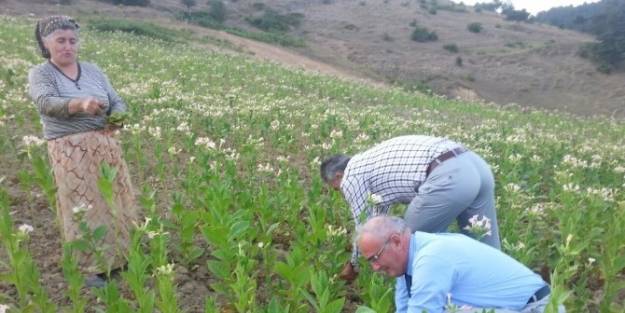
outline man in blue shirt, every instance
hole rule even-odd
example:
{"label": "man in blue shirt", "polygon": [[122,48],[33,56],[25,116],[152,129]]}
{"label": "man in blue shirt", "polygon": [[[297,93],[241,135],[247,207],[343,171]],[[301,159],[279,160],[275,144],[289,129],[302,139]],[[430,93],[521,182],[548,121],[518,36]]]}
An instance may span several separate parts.
{"label": "man in blue shirt", "polygon": [[[517,261],[498,250],[461,234],[444,233],[432,234],[417,231],[412,235],[409,228],[402,218],[382,215],[372,218],[357,230],[355,241],[362,254],[370,263],[374,271],[397,278],[395,296],[396,312],[415,313],[427,312],[432,313],[450,312],[453,306],[460,312],[480,312],[484,309],[500,313],[542,313],[549,300],[550,288],[539,276]],[[560,306],[560,312],[564,312],[564,308]]]}

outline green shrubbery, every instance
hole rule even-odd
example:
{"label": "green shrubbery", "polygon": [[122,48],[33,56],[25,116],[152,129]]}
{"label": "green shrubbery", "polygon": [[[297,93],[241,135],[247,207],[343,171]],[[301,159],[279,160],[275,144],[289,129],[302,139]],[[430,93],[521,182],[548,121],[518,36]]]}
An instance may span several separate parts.
{"label": "green shrubbery", "polygon": [[88,28],[92,30],[113,32],[118,31],[125,32],[170,42],[177,41],[177,38],[184,37],[184,33],[179,31],[168,29],[149,22],[143,22],[135,20],[113,19],[96,19],[88,21]]}
{"label": "green shrubbery", "polygon": [[421,26],[416,26],[411,35],[411,39],[418,42],[427,42],[434,41],[438,40],[438,35],[433,31]]}
{"label": "green shrubbery", "polygon": [[209,3],[209,11],[180,12],[178,18],[204,27],[214,28],[219,29],[223,27],[222,24],[225,22],[227,13],[226,8],[223,2],[219,0],[210,0]]}
{"label": "green shrubbery", "polygon": [[443,46],[444,49],[452,53],[456,53],[459,52],[459,49],[457,45],[455,44],[447,44]]}
{"label": "green shrubbery", "polygon": [[467,29],[471,32],[475,33],[479,33],[481,32],[483,28],[482,24],[477,22],[474,22],[467,25]]}
{"label": "green shrubbery", "polygon": [[150,4],[150,0],[98,0],[98,1],[110,3],[115,5],[119,5],[136,6],[146,6]]}
{"label": "green shrubbery", "polygon": [[292,27],[296,27],[300,25],[303,18],[303,14],[298,13],[282,14],[270,9],[266,9],[261,17],[250,17],[246,19],[249,23],[255,27],[265,31],[272,32],[285,32],[289,31]]}
{"label": "green shrubbery", "polygon": [[226,19],[226,8],[223,2],[219,0],[211,0],[209,3],[210,8],[209,9],[209,16],[214,20],[220,23],[223,23]]}
{"label": "green shrubbery", "polygon": [[273,43],[278,44],[283,46],[300,47],[305,46],[305,42],[300,38],[295,37],[287,35],[282,33],[264,32],[253,32],[235,28],[226,28],[225,31],[238,36],[247,38],[263,42],[269,43]]}

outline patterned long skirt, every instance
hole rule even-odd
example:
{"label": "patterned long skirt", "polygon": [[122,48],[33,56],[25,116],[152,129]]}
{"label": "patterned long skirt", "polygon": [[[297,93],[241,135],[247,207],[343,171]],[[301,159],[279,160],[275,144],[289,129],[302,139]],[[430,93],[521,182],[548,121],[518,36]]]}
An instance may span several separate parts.
{"label": "patterned long skirt", "polygon": [[[97,245],[102,257],[98,257],[93,248],[76,254],[80,270],[86,274],[102,273],[108,269],[114,269],[124,265],[130,239],[130,229],[138,219],[135,199],[127,166],[122,157],[122,150],[117,140],[104,130],[97,130],[70,135],[48,141],[48,151],[53,170],[57,188],[57,214],[64,241],[68,242],[84,238],[84,231],[79,228],[81,221],[85,222],[91,231],[103,225],[106,227],[106,234]],[[104,162],[117,171],[113,186],[113,207],[109,207],[101,194],[97,183],[100,176],[100,168]],[[80,207],[88,209],[83,211]]]}

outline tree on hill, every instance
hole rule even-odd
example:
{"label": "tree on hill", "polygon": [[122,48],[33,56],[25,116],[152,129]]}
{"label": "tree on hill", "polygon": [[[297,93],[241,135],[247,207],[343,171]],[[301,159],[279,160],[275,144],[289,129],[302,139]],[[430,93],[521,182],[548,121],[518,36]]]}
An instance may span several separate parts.
{"label": "tree on hill", "polygon": [[226,19],[226,8],[224,4],[221,0],[210,0],[208,4],[209,4],[210,9],[209,10],[209,16],[214,20],[220,23],[223,23]]}
{"label": "tree on hill", "polygon": [[499,0],[494,0],[493,2],[483,3],[476,3],[473,7],[477,10],[481,10],[486,11],[495,12],[502,6],[502,2]]}
{"label": "tree on hill", "polygon": [[147,6],[150,4],[150,0],[100,0],[98,1],[110,3],[117,5],[122,4],[120,5],[135,6]]}
{"label": "tree on hill", "polygon": [[607,2],[607,7],[603,14],[596,17],[594,31],[597,35],[599,42],[596,46],[595,50],[600,59],[612,66],[617,66],[625,60],[625,1],[612,0]]}
{"label": "tree on hill", "polygon": [[196,6],[197,3],[196,0],[181,0],[181,2],[185,7],[186,5],[187,11],[190,11],[192,7]]}
{"label": "tree on hill", "polygon": [[586,52],[590,54],[590,57],[599,63],[599,67],[602,71],[607,72],[625,61],[625,0],[602,0],[600,2],[573,7],[573,6],[554,8],[546,12],[542,12],[537,15],[537,20],[560,27],[590,33],[595,35],[599,42],[590,46]]}
{"label": "tree on hill", "polygon": [[516,10],[511,6],[502,9],[502,14],[504,15],[506,20],[515,21],[523,21],[521,22],[528,21],[530,14],[525,9],[521,10]]}

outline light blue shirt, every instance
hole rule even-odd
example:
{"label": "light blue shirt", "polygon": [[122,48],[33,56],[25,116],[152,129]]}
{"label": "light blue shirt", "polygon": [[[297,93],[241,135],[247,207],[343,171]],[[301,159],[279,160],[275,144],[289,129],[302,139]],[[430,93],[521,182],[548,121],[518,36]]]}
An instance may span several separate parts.
{"label": "light blue shirt", "polygon": [[430,234],[416,231],[411,238],[406,273],[412,277],[410,298],[406,288],[406,279],[404,275],[397,277],[395,299],[397,312],[416,313],[438,313],[443,312],[449,296],[452,304],[459,306],[467,305],[476,308],[503,308],[513,310],[520,310],[525,307],[530,297],[546,284],[540,277],[522,264],[498,250],[461,234]]}

